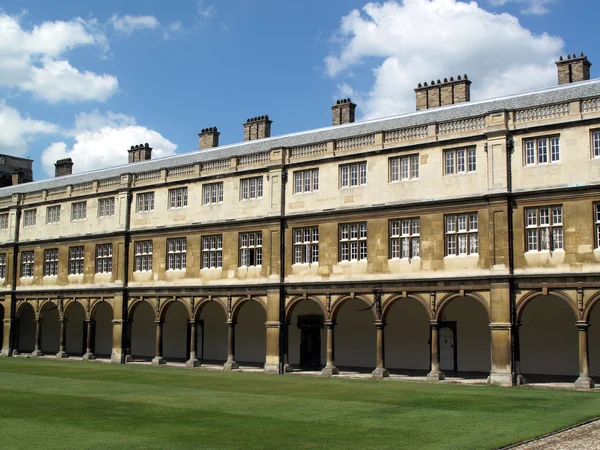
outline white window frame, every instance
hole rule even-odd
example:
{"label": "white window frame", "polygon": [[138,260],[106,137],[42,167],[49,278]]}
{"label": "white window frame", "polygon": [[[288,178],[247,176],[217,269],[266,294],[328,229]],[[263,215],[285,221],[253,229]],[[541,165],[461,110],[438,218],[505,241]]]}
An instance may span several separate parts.
{"label": "white window frame", "polygon": [[106,273],[112,273],[113,253],[113,247],[111,243],[106,244],[96,244],[96,265],[95,269],[97,274]]}
{"label": "white window frame", "polygon": [[249,267],[256,266],[254,267],[262,266],[263,259],[262,248],[262,231],[256,231],[254,232],[247,232],[239,233],[239,267]]}
{"label": "white window frame", "polygon": [[449,214],[444,216],[445,257],[452,256],[459,256],[479,255],[478,213],[473,213]]}
{"label": "white window frame", "polygon": [[318,226],[312,227],[293,228],[293,264],[318,264],[319,260],[319,233]]}
{"label": "white window frame", "polygon": [[76,202],[72,203],[71,214],[71,221],[76,221],[85,220],[87,216],[87,204],[86,200],[81,202]]}
{"label": "white window frame", "polygon": [[114,216],[115,212],[115,197],[110,197],[106,198],[98,199],[98,217],[107,217]]}
{"label": "white window frame", "polygon": [[350,188],[354,187],[363,186],[367,184],[367,162],[363,161],[347,164],[343,164],[339,166],[340,180],[340,188]]}
{"label": "white window frame", "polygon": [[203,184],[203,205],[222,203],[224,196],[224,189],[223,182],[217,182],[213,183]]}
{"label": "white window frame", "polygon": [[420,170],[419,163],[419,154],[414,154],[412,155],[400,156],[394,157],[389,159],[389,168],[390,174],[389,176],[390,182],[406,181],[407,180],[418,179]]}
{"label": "white window frame", "polygon": [[187,207],[188,203],[188,187],[177,187],[179,188],[169,189],[168,193],[169,197],[169,209],[178,209],[182,208]]}
{"label": "white window frame", "polygon": [[532,138],[523,139],[523,148],[524,166],[531,166],[551,164],[560,162],[560,135],[553,135],[551,136],[543,136]]}
{"label": "white window frame", "polygon": [[251,200],[262,198],[263,194],[263,176],[255,177],[240,179],[240,198],[242,201]]}
{"label": "white window frame", "polygon": [[32,249],[27,251],[21,251],[21,278],[30,278],[34,276],[35,253]]}
{"label": "white window frame", "polygon": [[591,142],[592,158],[600,158],[600,130],[592,130],[591,133]]}
{"label": "white window frame", "polygon": [[23,227],[32,227],[36,226],[37,210],[35,209],[31,209],[23,211]]}
{"label": "white window frame", "polygon": [[564,250],[564,221],[562,205],[553,205],[529,208],[525,208],[524,222],[525,224],[525,252],[551,252],[559,250]]}
{"label": "white window frame", "polygon": [[477,148],[473,146],[468,147],[444,150],[444,176],[471,173],[476,172],[477,168]]}
{"label": "white window frame", "polygon": [[8,229],[9,215],[8,213],[3,213],[1,214],[0,215],[0,230],[6,230]]}
{"label": "white window frame", "polygon": [[0,279],[5,279],[6,277],[6,270],[7,266],[6,261],[7,260],[6,255],[7,257],[6,253],[0,253]]}
{"label": "white window frame", "polygon": [[298,194],[311,192],[319,190],[319,171],[318,167],[313,169],[308,169],[296,171],[294,173],[294,194]]}
{"label": "white window frame", "polygon": [[69,275],[80,275],[84,273],[85,247],[83,246],[69,247]]}
{"label": "white window frame", "polygon": [[58,248],[52,249],[44,249],[44,277],[53,276],[58,276],[58,261],[59,263]]}
{"label": "white window frame", "polygon": [[348,223],[340,224],[338,229],[339,251],[338,258],[339,262],[350,262],[367,261],[367,222],[355,222],[353,223]]}
{"label": "white window frame", "polygon": [[152,272],[153,254],[153,240],[134,241],[134,253],[135,261],[134,272]]}
{"label": "white window frame", "polygon": [[51,206],[48,206],[46,209],[47,214],[46,215],[46,222],[47,224],[58,223],[60,222],[60,218],[61,206],[59,205],[55,205]]}
{"label": "white window frame", "polygon": [[136,193],[136,213],[146,213],[154,211],[154,191],[148,191],[150,192]]}
{"label": "white window frame", "polygon": [[202,236],[201,240],[202,244],[202,269],[211,269],[222,268],[222,263],[223,239],[221,234],[217,235],[212,235]]}
{"label": "white window frame", "polygon": [[186,255],[187,243],[186,238],[172,238],[167,240],[167,270],[174,271],[178,270],[185,271],[187,262],[187,253]]}
{"label": "white window frame", "polygon": [[390,238],[389,239],[389,255],[390,259],[405,259],[420,258],[420,218],[407,218],[390,220],[389,229]]}

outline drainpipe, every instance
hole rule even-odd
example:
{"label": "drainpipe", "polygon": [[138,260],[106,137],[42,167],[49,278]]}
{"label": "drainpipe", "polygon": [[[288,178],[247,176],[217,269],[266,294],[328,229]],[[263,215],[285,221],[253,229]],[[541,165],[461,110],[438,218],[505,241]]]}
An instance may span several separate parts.
{"label": "drainpipe", "polygon": [[518,332],[516,325],[516,304],[514,284],[514,237],[513,214],[512,176],[512,155],[514,148],[514,142],[510,133],[506,139],[507,161],[507,179],[508,201],[508,240],[509,262],[509,281],[510,303],[511,335],[511,372],[513,385],[517,383],[516,362],[516,356],[515,351],[519,351],[515,338],[515,330]]}
{"label": "drainpipe", "polygon": [[288,331],[288,327],[285,323],[286,318],[285,311],[285,290],[284,286],[285,280],[285,254],[285,234],[286,222],[285,217],[286,187],[288,175],[286,167],[283,167],[281,174],[281,195],[280,218],[280,276],[279,289],[280,293],[279,300],[279,318],[280,323],[279,348],[279,374],[284,374],[284,355],[285,347]]}
{"label": "drainpipe", "polygon": [[11,291],[11,303],[10,307],[11,329],[9,340],[9,356],[12,356],[15,344],[18,340],[18,336],[16,336],[17,329],[14,325],[16,314],[16,288],[18,268],[19,233],[20,227],[21,210],[19,205],[20,195],[17,201],[15,224],[15,235],[13,247],[13,252],[12,265],[13,269],[11,279],[12,288]]}
{"label": "drainpipe", "polygon": [[129,266],[129,250],[131,237],[130,234],[130,227],[131,211],[133,195],[130,184],[128,181],[127,193],[126,198],[127,204],[125,221],[124,246],[123,282],[123,291],[122,314],[123,323],[122,327],[121,348],[121,364],[125,364],[126,350],[128,346],[128,341],[130,332],[128,324],[127,310],[128,298]]}

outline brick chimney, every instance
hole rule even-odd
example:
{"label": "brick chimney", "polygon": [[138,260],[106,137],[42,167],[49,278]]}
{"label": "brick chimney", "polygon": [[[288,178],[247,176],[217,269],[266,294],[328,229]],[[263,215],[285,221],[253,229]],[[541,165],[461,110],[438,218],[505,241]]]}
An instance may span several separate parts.
{"label": "brick chimney", "polygon": [[332,111],[332,125],[334,126],[343,124],[352,123],[355,121],[355,112],[356,104],[351,102],[350,98],[345,99],[337,100],[336,104],[331,107]]}
{"label": "brick chimney", "polygon": [[24,174],[22,170],[20,169],[15,169],[12,174],[12,185],[18,185],[24,183]]}
{"label": "brick chimney", "polygon": [[151,159],[152,148],[150,147],[148,143],[144,143],[146,144],[141,144],[133,146],[128,150],[129,156],[128,162],[130,163],[149,160]]}
{"label": "brick chimney", "polygon": [[249,141],[253,140],[266,138],[270,137],[272,120],[269,120],[269,115],[264,115],[266,116],[261,116],[250,119],[248,119],[244,125],[244,141]]}
{"label": "brick chimney", "polygon": [[415,90],[416,96],[416,107],[417,111],[427,109],[470,101],[470,88],[471,82],[466,74],[463,76],[459,75],[456,80],[452,77],[443,80],[431,81],[430,85],[426,82],[422,84],[420,82]]}
{"label": "brick chimney", "polygon": [[55,166],[55,177],[59,177],[72,174],[72,171],[73,163],[71,158],[64,158],[66,159],[61,159],[56,161]]}
{"label": "brick chimney", "polygon": [[211,148],[218,147],[219,143],[219,137],[220,133],[218,132],[217,127],[206,128],[201,130],[201,133],[198,134],[199,138],[199,150]]}
{"label": "brick chimney", "polygon": [[590,79],[590,70],[591,64],[582,52],[578,58],[575,54],[567,56],[565,60],[561,55],[556,63],[558,70],[558,84],[560,85],[583,81]]}

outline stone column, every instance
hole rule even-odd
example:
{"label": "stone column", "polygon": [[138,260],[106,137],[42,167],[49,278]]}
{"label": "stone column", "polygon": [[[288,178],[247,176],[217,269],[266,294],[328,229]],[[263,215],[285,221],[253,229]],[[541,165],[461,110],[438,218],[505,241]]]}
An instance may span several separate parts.
{"label": "stone column", "polygon": [[89,320],[85,320],[86,328],[86,352],[83,356],[83,360],[86,361],[97,359],[93,352],[92,345],[92,326],[93,324],[91,319],[87,319]]}
{"label": "stone column", "polygon": [[68,355],[65,350],[66,332],[66,320],[67,319],[63,318],[59,320],[60,324],[60,332],[59,351],[56,355],[56,359],[61,359],[68,358]]}
{"label": "stone column", "polygon": [[577,322],[576,325],[579,331],[579,376],[575,383],[575,387],[582,389],[590,389],[595,386],[594,382],[589,375],[589,362],[588,339],[588,329],[589,325],[585,322]]}
{"label": "stone column", "polygon": [[11,327],[12,323],[11,318],[4,318],[2,323],[3,331],[3,342],[0,342],[0,356],[8,357],[10,354],[10,338],[12,331]]}
{"label": "stone column", "polygon": [[385,323],[381,322],[376,322],[375,324],[377,332],[376,341],[376,358],[377,364],[376,368],[372,373],[372,378],[381,379],[389,377],[389,372],[385,369],[384,365],[385,354],[384,337],[384,333]]}
{"label": "stone column", "polygon": [[239,368],[238,364],[235,360],[235,327],[236,323],[232,321],[227,321],[228,329],[228,358],[226,362],[223,367],[223,370],[227,371],[231,371]]}
{"label": "stone column", "polygon": [[491,353],[491,370],[488,380],[490,384],[506,386],[512,386],[511,357],[511,329],[512,327],[510,323],[490,323],[490,331],[491,343],[490,347]]}
{"label": "stone column", "polygon": [[438,325],[438,321],[430,321],[431,337],[431,343],[430,347],[431,351],[431,370],[427,377],[427,381],[439,381],[445,379],[445,375],[441,372],[440,368],[439,355],[439,344]]}
{"label": "stone column", "polygon": [[194,368],[200,366],[200,362],[197,358],[197,324],[195,320],[189,320],[190,330],[190,352],[189,359],[186,363],[186,367]]}
{"label": "stone column", "polygon": [[521,324],[520,322],[515,323],[513,328],[514,338],[514,352],[515,366],[514,370],[515,374],[515,385],[525,385],[526,381],[525,377],[521,374],[520,361],[520,343],[519,332]]}
{"label": "stone column", "polygon": [[155,356],[151,363],[154,367],[165,363],[163,356],[162,358],[163,338],[163,323],[160,319],[155,321],[156,327],[156,345]]}
{"label": "stone column", "polygon": [[284,322],[282,326],[282,332],[284,336],[283,340],[284,342],[283,357],[284,373],[288,373],[294,371],[289,363],[289,330],[290,322]]}
{"label": "stone column", "polygon": [[334,375],[339,374],[339,370],[334,364],[334,331],[335,323],[331,321],[326,321],[325,325],[326,325],[327,334],[326,367],[322,371],[322,376],[330,376]]}
{"label": "stone column", "polygon": [[42,319],[39,318],[35,319],[36,324],[35,335],[34,351],[31,354],[32,357],[36,357],[43,356],[43,352],[41,350],[41,325]]}

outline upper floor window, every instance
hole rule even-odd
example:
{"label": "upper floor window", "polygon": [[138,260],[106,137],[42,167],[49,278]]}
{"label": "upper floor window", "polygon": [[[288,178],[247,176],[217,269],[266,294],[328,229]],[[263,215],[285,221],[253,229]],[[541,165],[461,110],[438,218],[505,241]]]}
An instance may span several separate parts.
{"label": "upper floor window", "polygon": [[293,230],[294,236],[294,264],[319,263],[319,236],[318,227],[306,227],[304,228],[296,228]]}
{"label": "upper floor window", "polygon": [[596,242],[596,248],[600,248],[600,203],[596,203],[598,204],[595,204],[595,222]]}
{"label": "upper floor window", "polygon": [[135,242],[134,246],[135,260],[135,272],[146,271],[152,271],[152,263],[153,243],[152,239],[147,241],[143,241]]}
{"label": "upper floor window", "polygon": [[367,162],[358,162],[360,163],[345,164],[340,166],[340,170],[341,186],[343,188],[349,187],[353,187],[367,184]]}
{"label": "upper floor window", "polygon": [[84,246],[79,246],[75,247],[69,247],[69,275],[78,275],[84,273]]}
{"label": "upper floor window", "polygon": [[592,156],[595,158],[600,158],[600,130],[597,130],[592,132],[591,136],[592,152]]}
{"label": "upper floor window", "polygon": [[420,219],[417,218],[410,219],[394,220],[390,221],[390,256],[392,259],[401,258],[406,259],[420,257]]}
{"label": "upper floor window", "polygon": [[188,187],[180,187],[182,188],[169,189],[169,208],[173,209],[174,208],[179,208],[186,207],[188,203]]}
{"label": "upper floor window", "polygon": [[99,199],[98,202],[98,217],[103,217],[114,216],[115,210],[115,200],[114,196],[109,198]]}
{"label": "upper floor window", "polygon": [[23,213],[23,225],[24,227],[28,227],[35,226],[36,224],[36,218],[37,214],[36,209],[31,209],[29,210],[25,210]]}
{"label": "upper floor window", "polygon": [[476,157],[476,148],[459,149],[444,150],[445,169],[445,175],[472,172],[476,171],[477,166]]}
{"label": "upper floor window", "polygon": [[0,256],[0,279],[5,279],[6,277],[6,253],[1,253]]}
{"label": "upper floor window", "polygon": [[56,206],[51,206],[47,207],[46,211],[47,211],[46,223],[59,223],[60,221],[60,212],[61,208],[60,205],[54,205]]}
{"label": "upper floor window", "polygon": [[136,211],[139,213],[154,211],[154,192],[146,192],[144,193],[140,193],[136,195]]}
{"label": "upper floor window", "polygon": [[167,239],[167,270],[186,270],[186,238],[175,238],[173,239]]}
{"label": "upper floor window", "polygon": [[352,261],[366,261],[367,257],[367,223],[351,223],[349,224],[343,224],[339,225],[339,262]]}
{"label": "upper floor window", "polygon": [[319,176],[318,169],[308,169],[306,170],[298,171],[294,172],[294,193],[297,194],[305,192],[309,192],[318,190],[319,186]]}
{"label": "upper floor window", "polygon": [[34,251],[23,251],[21,254],[21,277],[33,277],[34,273]]}
{"label": "upper floor window", "polygon": [[549,250],[551,251],[564,248],[563,235],[563,223],[562,206],[530,208],[525,209],[527,242],[526,247],[528,251],[538,251]]}
{"label": "upper floor window", "polygon": [[215,182],[217,183],[203,184],[203,204],[214,204],[223,202],[223,182]]}
{"label": "upper floor window", "polygon": [[533,139],[528,139],[524,140],[525,154],[525,165],[546,164],[552,162],[558,162],[560,159],[560,139],[557,135],[553,137],[544,137]]}
{"label": "upper floor window", "polygon": [[71,220],[75,221],[76,220],[82,220],[86,218],[86,212],[87,206],[85,201],[83,202],[77,202],[72,204],[72,209]]}
{"label": "upper floor window", "polygon": [[262,232],[258,231],[259,232],[254,232],[240,233],[239,237],[240,251],[240,266],[258,266],[262,265]]}
{"label": "upper floor window", "polygon": [[405,156],[390,158],[390,181],[399,181],[419,178],[419,155],[411,155],[409,156]]}
{"label": "upper floor window", "polygon": [[8,220],[9,216],[8,213],[3,213],[5,214],[0,214],[0,230],[7,230],[8,228]]}
{"label": "upper floor window", "polygon": [[222,250],[223,242],[222,235],[215,235],[213,236],[203,236],[202,241],[202,269],[215,268],[222,268]]}
{"label": "upper floor window", "polygon": [[478,254],[478,217],[477,213],[468,213],[470,214],[449,215],[445,216],[445,229],[446,251],[446,256],[460,256]]}
{"label": "upper floor window", "polygon": [[112,273],[112,250],[113,252],[112,244],[100,244],[96,246],[96,273]]}
{"label": "upper floor window", "polygon": [[58,276],[58,249],[45,249],[44,252],[44,276]]}
{"label": "upper floor window", "polygon": [[263,178],[262,176],[256,177],[244,179],[241,180],[241,200],[255,199],[263,196]]}

